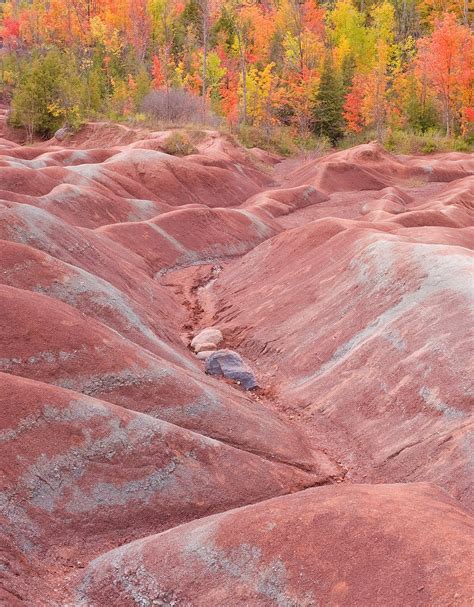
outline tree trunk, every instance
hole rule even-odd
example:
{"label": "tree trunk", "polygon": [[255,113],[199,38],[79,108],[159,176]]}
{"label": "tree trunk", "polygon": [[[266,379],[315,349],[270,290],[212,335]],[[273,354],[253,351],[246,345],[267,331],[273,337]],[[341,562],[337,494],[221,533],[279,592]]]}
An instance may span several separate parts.
{"label": "tree trunk", "polygon": [[246,125],[247,119],[247,89],[246,72],[246,68],[245,51],[243,47],[242,33],[237,29],[237,37],[239,48],[239,53],[241,70],[243,99],[242,104],[242,124]]}
{"label": "tree trunk", "polygon": [[451,136],[450,112],[449,107],[449,100],[446,100],[445,107],[446,127],[446,136],[449,137]]}
{"label": "tree trunk", "polygon": [[242,68],[243,90],[243,111],[242,120],[243,124],[247,124],[247,92],[246,71],[246,67],[245,58],[242,58]]}
{"label": "tree trunk", "polygon": [[171,120],[170,101],[170,88],[168,68],[169,66],[169,50],[167,46],[165,49],[165,63],[164,76],[166,92],[166,102],[167,120],[169,121]]}
{"label": "tree trunk", "polygon": [[463,3],[463,21],[464,25],[468,26],[469,24],[468,13],[469,15],[468,0],[464,0]]}
{"label": "tree trunk", "polygon": [[206,108],[207,86],[207,65],[208,43],[209,12],[209,9],[207,0],[201,0],[202,21],[203,29],[203,56],[202,79],[202,114],[203,124],[206,120]]}

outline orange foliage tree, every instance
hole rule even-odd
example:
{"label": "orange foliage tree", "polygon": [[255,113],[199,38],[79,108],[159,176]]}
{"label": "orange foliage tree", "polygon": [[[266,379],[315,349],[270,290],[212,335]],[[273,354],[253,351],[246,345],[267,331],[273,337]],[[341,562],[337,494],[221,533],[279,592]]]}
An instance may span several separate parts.
{"label": "orange foliage tree", "polygon": [[454,131],[458,122],[463,130],[471,115],[468,109],[472,103],[474,80],[474,36],[468,27],[458,23],[454,14],[448,12],[442,19],[437,21],[433,33],[419,41],[418,46],[417,68],[420,75],[426,78],[439,96],[443,109],[446,133],[449,137]]}

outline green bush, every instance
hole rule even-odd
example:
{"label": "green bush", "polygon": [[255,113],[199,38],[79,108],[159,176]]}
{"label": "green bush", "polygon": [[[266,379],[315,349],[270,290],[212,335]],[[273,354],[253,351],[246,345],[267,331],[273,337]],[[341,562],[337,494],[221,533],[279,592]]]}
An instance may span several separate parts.
{"label": "green bush", "polygon": [[248,125],[241,125],[235,133],[237,138],[241,144],[248,148],[256,147],[285,156],[289,156],[297,151],[297,147],[293,136],[284,127],[276,128],[266,128]]}
{"label": "green bush", "polygon": [[465,138],[456,138],[453,143],[453,150],[459,152],[474,152],[474,134],[471,135]]}
{"label": "green bush", "polygon": [[236,131],[236,136],[239,142],[247,148],[257,147],[284,156],[288,156],[304,152],[311,152],[319,155],[327,153],[331,150],[331,145],[328,139],[324,137],[319,137],[310,132],[296,134],[290,127],[272,127],[266,128],[247,125],[243,125]]}
{"label": "green bush", "polygon": [[17,83],[13,92],[11,122],[15,126],[21,126],[26,129],[28,138],[31,142],[33,135],[50,136],[59,128],[65,125],[71,128],[78,128],[82,117],[81,99],[83,91],[81,82],[77,74],[73,60],[56,50],[51,50],[45,55],[36,55],[24,62],[20,67]]}
{"label": "green bush", "polygon": [[366,130],[360,133],[352,133],[346,134],[344,138],[339,141],[337,145],[337,148],[342,150],[345,149],[373,141],[377,139],[377,135],[374,130],[370,129],[371,130]]}
{"label": "green bush", "polygon": [[439,152],[446,152],[453,151],[468,152],[474,150],[473,142],[466,138],[449,138],[439,131],[432,129],[424,133],[418,133],[407,131],[393,131],[389,134],[384,142],[385,147],[389,150],[395,153],[408,154],[429,154]]}
{"label": "green bush", "polygon": [[311,133],[300,133],[295,138],[295,142],[300,151],[307,152],[313,155],[319,155],[321,156],[329,153],[332,149],[331,141],[326,137],[317,136]]}

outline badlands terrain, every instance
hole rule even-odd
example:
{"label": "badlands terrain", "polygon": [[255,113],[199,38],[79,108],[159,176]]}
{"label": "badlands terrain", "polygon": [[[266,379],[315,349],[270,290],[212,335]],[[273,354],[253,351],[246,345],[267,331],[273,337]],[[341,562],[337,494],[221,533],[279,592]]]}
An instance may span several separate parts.
{"label": "badlands terrain", "polygon": [[[316,158],[281,160],[259,150],[245,150],[217,132],[203,132],[189,157],[165,154],[168,132],[149,132],[94,122],[67,140],[20,146],[4,125],[0,141],[0,371],[1,524],[0,603],[9,606],[148,607],[155,606],[404,607],[473,605],[472,568],[472,332],[474,156],[458,153],[420,157],[393,156],[374,143]],[[205,374],[205,364],[190,348],[191,339],[205,327],[216,327],[224,334],[221,347],[237,352],[255,376],[259,388],[247,391],[233,380]]]}

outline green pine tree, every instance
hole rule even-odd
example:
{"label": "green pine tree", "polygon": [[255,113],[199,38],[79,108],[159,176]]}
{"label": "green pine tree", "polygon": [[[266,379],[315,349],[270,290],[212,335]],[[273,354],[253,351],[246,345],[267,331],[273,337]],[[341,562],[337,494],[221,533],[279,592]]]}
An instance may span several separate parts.
{"label": "green pine tree", "polygon": [[80,101],[82,94],[82,85],[76,70],[74,60],[56,50],[51,50],[45,56],[37,55],[26,61],[22,67],[12,99],[12,115],[11,122],[16,126],[23,126],[27,132],[27,136],[30,141],[35,133],[44,136],[50,136],[59,128],[64,125],[75,127],[79,125],[81,112]]}
{"label": "green pine tree", "polygon": [[327,137],[334,146],[343,135],[343,128],[344,124],[343,115],[343,88],[338,74],[336,73],[331,54],[328,52],[325,59],[319,87],[313,101],[313,127],[315,134]]}
{"label": "green pine tree", "polygon": [[351,87],[356,68],[356,63],[354,55],[351,53],[344,55],[341,66],[341,76],[343,91],[345,95]]}

